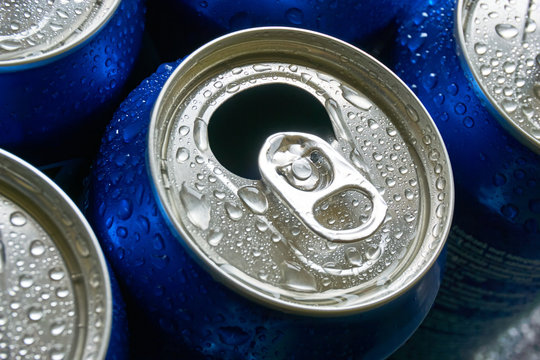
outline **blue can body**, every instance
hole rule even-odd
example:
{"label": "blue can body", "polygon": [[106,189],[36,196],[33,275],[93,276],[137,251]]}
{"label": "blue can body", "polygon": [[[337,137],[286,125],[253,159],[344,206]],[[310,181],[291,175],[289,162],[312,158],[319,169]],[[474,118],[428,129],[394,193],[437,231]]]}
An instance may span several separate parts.
{"label": "blue can body", "polygon": [[262,0],[258,1],[242,0],[229,1],[223,0],[160,0],[149,3],[149,14],[150,32],[158,51],[164,59],[171,61],[217,37],[233,31],[262,26],[282,26],[297,27],[325,33],[361,47],[369,51],[381,45],[381,38],[388,38],[391,34],[387,29],[401,12],[410,6],[409,2],[397,0],[357,0],[335,1],[295,0],[278,1],[274,0]]}
{"label": "blue can body", "polygon": [[0,67],[0,146],[34,163],[48,163],[86,153],[91,145],[95,143],[107,118],[122,94],[123,88],[132,69],[141,44],[144,21],[145,8],[141,0],[123,0],[110,20],[91,38],[67,52],[46,60],[28,63],[21,65]]}
{"label": "blue can body", "polygon": [[108,351],[107,350],[106,360],[126,360],[131,358],[130,350],[128,320],[125,303],[122,297],[118,283],[112,271],[109,266],[109,274],[111,286],[113,303],[112,306],[112,325]]}
{"label": "blue can body", "polygon": [[443,137],[452,162],[456,184],[456,207],[453,229],[447,242],[448,258],[445,276],[434,309],[410,343],[401,352],[402,358],[468,358],[479,345],[494,340],[497,334],[517,315],[528,307],[540,293],[540,162],[538,153],[523,145],[500,125],[496,118],[485,107],[477,93],[476,85],[467,78],[458,58],[454,36],[454,0],[427,1],[404,19],[399,31],[396,47],[394,70],[415,92],[431,114]]}
{"label": "blue can body", "polygon": [[[112,265],[126,289],[131,307],[137,310],[137,323],[130,323],[132,331],[142,333],[141,340],[147,339],[146,344],[138,344],[142,349],[135,354],[143,358],[176,358],[181,355],[191,358],[234,359],[355,359],[378,359],[386,357],[404,342],[422,320],[429,309],[439,286],[442,262],[441,258],[422,279],[400,297],[367,311],[346,316],[322,317],[285,313],[248,300],[216,280],[194,260],[169,227],[161,212],[159,203],[155,197],[146,162],[147,134],[152,108],[161,89],[176,65],[161,65],[156,73],[142,83],[121,106],[107,130],[90,184],[88,216]],[[154,335],[158,340],[147,340]]]}

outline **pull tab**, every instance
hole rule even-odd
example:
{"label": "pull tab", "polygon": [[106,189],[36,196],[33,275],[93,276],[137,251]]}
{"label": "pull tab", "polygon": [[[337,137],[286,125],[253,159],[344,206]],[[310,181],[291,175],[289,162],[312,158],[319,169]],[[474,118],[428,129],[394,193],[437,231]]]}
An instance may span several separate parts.
{"label": "pull tab", "polygon": [[[259,155],[259,167],[263,180],[300,220],[315,233],[333,242],[354,242],[368,237],[376,231],[385,219],[387,208],[387,204],[374,186],[334,149],[327,142],[316,136],[304,133],[289,132],[275,134],[269,137],[263,146]],[[356,190],[361,192],[369,198],[373,206],[371,214],[366,222],[356,228],[341,230],[335,230],[324,227],[314,216],[314,211],[316,204],[334,195],[349,190]]]}

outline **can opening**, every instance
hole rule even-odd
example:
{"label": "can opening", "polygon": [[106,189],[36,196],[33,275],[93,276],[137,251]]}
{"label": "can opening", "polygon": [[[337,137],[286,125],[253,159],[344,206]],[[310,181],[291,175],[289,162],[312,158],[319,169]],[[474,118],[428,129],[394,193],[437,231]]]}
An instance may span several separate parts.
{"label": "can opening", "polygon": [[294,86],[283,84],[269,84],[248,89],[239,93],[221,105],[213,114],[208,126],[209,143],[213,153],[221,164],[236,175],[251,179],[261,179],[257,160],[260,149],[269,136],[278,132],[293,131],[310,133],[327,140],[335,137],[329,116],[323,105],[313,95],[302,89]]}

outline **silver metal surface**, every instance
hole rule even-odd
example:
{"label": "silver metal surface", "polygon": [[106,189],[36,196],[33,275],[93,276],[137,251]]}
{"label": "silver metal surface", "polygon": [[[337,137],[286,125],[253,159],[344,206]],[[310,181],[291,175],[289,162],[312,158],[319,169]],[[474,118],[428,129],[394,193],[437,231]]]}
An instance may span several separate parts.
{"label": "silver metal surface", "polygon": [[0,2],[0,67],[6,67],[40,61],[54,56],[73,48],[86,40],[98,31],[110,18],[118,6],[121,0],[5,0]]}
{"label": "silver metal surface", "polygon": [[[157,194],[167,217],[186,245],[214,277],[243,294],[274,308],[313,315],[345,315],[366,310],[398,297],[424,275],[439,255],[449,230],[453,208],[453,181],[448,157],[438,132],[428,114],[410,90],[393,74],[370,56],[339,40],[310,31],[285,28],[259,28],[234,33],[211,42],[187,58],[175,71],[162,90],[153,111],[149,134],[148,163]],[[318,232],[305,224],[294,203],[290,204],[265,181],[247,179],[236,175],[220,164],[213,153],[207,128],[212,115],[222,104],[242,91],[267,84],[283,84],[303,89],[325,106],[334,134],[331,138],[314,140],[335,163],[341,163],[346,173],[356,174],[356,188],[330,193],[314,205],[313,216],[324,229]],[[309,172],[319,170],[320,179],[332,188],[332,182],[345,180],[332,176],[330,161],[315,169],[303,160],[290,168],[297,186],[307,191],[315,189],[317,183]],[[337,243],[320,234],[334,231],[338,233],[367,226],[370,230],[354,241]]]}
{"label": "silver metal surface", "polygon": [[0,355],[0,359],[105,359],[111,329],[112,303],[108,274],[104,259],[91,229],[73,203],[49,180],[36,170],[12,155],[0,150]]}
{"label": "silver metal surface", "polygon": [[507,129],[511,131],[519,140],[536,152],[540,154],[540,28],[540,6],[537,0],[459,0],[456,15],[456,31],[460,54],[467,72],[471,73],[490,109]]}

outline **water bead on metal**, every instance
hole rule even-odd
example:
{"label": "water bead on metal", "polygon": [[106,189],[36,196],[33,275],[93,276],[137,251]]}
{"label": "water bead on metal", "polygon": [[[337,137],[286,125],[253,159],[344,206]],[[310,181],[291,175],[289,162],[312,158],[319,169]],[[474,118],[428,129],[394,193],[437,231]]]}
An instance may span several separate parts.
{"label": "water bead on metal", "polygon": [[92,33],[109,19],[119,4],[120,0],[21,0],[7,0],[0,3],[0,65],[8,65],[30,61],[47,56],[51,56],[74,46],[89,37]]}
{"label": "water bead on metal", "polygon": [[[188,58],[174,73],[162,91],[155,108],[149,134],[149,163],[157,191],[169,218],[188,246],[220,277],[239,290],[272,306],[297,311],[338,312],[356,310],[395,296],[423,272],[436,257],[442,246],[450,222],[453,198],[452,178],[445,150],[436,129],[411,94],[391,74],[383,72],[378,64],[364,55],[362,65],[356,62],[357,50],[345,44],[319,34],[290,29],[268,28],[242,32],[217,40]],[[220,164],[212,152],[208,137],[208,125],[214,111],[237,93],[258,86],[279,83],[304,89],[325,106],[336,138],[324,139],[304,133],[280,133],[270,137],[261,151],[258,163],[264,180],[250,180],[234,174]],[[393,99],[395,90],[404,98],[391,104],[378,93]],[[319,56],[317,67],[311,64],[311,56]],[[399,111],[391,107],[408,101]],[[244,61],[241,54],[249,54],[250,61]]]}
{"label": "water bead on metal", "polygon": [[503,117],[503,125],[517,135],[519,140],[538,153],[540,149],[540,38],[540,4],[535,0],[514,0],[506,1],[464,0],[458,5],[457,24],[458,39],[464,56],[465,67],[469,69],[499,119]]}

